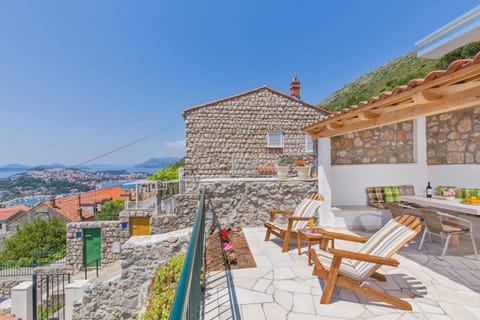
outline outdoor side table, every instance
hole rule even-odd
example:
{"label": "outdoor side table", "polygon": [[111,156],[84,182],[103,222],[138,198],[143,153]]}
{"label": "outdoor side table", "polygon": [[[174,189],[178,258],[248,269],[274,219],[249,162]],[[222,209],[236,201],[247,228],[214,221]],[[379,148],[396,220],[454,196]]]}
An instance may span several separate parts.
{"label": "outdoor side table", "polygon": [[320,228],[314,228],[312,229],[308,228],[306,229],[302,229],[298,230],[298,238],[297,236],[298,244],[298,255],[302,254],[301,253],[301,244],[302,240],[307,241],[308,249],[308,265],[311,265],[311,253],[310,251],[312,243],[318,243],[322,250],[326,250],[328,246],[328,241],[331,240],[331,247],[334,248],[334,239],[332,238],[324,237],[320,232]]}

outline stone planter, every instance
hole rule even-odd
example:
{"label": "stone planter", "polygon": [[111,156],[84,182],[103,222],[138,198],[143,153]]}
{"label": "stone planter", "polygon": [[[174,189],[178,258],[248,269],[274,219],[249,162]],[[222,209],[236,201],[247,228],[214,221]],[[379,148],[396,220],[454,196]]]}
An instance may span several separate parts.
{"label": "stone planter", "polygon": [[295,168],[297,172],[297,177],[301,179],[304,179],[309,178],[309,169],[311,169],[307,166],[297,166]]}
{"label": "stone planter", "polygon": [[277,166],[277,178],[288,178],[289,166]]}

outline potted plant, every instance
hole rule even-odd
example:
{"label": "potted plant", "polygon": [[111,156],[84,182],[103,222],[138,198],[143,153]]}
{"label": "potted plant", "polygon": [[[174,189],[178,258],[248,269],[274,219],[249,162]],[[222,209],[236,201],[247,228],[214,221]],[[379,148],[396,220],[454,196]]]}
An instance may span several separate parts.
{"label": "potted plant", "polygon": [[284,155],[280,157],[277,162],[277,177],[280,178],[288,178],[289,166],[290,163],[288,157]]}
{"label": "potted plant", "polygon": [[309,156],[305,156],[303,157],[302,157],[296,161],[295,162],[295,170],[296,168],[298,178],[302,179],[309,178],[310,174],[310,165],[311,159]]}

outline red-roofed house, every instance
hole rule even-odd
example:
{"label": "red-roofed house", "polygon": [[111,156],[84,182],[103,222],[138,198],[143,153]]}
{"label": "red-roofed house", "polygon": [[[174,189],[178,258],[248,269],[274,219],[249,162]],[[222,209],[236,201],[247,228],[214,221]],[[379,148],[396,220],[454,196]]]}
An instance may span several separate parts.
{"label": "red-roofed house", "polygon": [[57,216],[62,218],[69,222],[77,222],[85,220],[89,220],[93,218],[98,206],[110,200],[123,200],[128,192],[117,185],[113,187],[91,191],[79,194],[44,201],[36,205],[27,212],[28,220],[30,220],[36,217],[46,217]]}
{"label": "red-roofed house", "polygon": [[19,217],[23,214],[30,209],[30,207],[23,205],[19,205],[17,206],[13,206],[4,208],[0,208],[0,235],[4,235],[5,234],[12,229],[12,227],[17,219]]}

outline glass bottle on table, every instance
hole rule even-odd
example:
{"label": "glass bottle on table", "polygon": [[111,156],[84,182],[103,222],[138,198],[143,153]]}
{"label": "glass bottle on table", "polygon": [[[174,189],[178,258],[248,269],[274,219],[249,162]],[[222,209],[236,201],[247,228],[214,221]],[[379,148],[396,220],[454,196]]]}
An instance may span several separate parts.
{"label": "glass bottle on table", "polygon": [[433,192],[430,182],[428,182],[426,189],[426,197],[428,198],[432,198],[432,194]]}
{"label": "glass bottle on table", "polygon": [[309,224],[310,230],[313,230],[314,226],[314,219],[310,218],[312,219],[309,219]]}

